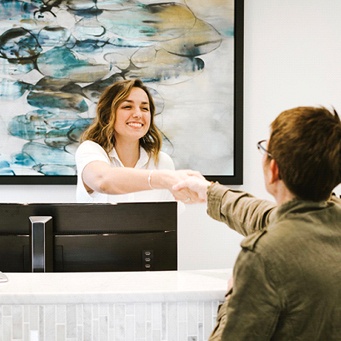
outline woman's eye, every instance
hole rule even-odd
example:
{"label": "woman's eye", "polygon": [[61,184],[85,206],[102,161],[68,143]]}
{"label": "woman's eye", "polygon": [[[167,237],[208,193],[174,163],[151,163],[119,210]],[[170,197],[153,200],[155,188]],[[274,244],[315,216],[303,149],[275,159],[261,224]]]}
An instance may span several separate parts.
{"label": "woman's eye", "polygon": [[145,111],[149,111],[149,108],[147,107],[142,108],[141,110]]}

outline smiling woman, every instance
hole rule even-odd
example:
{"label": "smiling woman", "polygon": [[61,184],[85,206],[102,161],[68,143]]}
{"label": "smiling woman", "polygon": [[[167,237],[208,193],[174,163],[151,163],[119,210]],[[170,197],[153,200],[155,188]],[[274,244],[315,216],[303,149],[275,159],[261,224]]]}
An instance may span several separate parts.
{"label": "smiling woman", "polygon": [[172,186],[191,175],[202,176],[197,172],[186,170],[175,171],[172,159],[165,153],[161,151],[162,141],[162,135],[154,123],[155,105],[152,97],[146,86],[139,79],[118,81],[105,89],[98,102],[96,116],[92,124],[84,133],[76,153],[76,161],[78,177],[77,182],[77,202],[110,203],[133,201],[164,201],[175,200],[188,201],[192,194],[187,190],[176,194],[172,193]]}
{"label": "smiling woman", "polygon": [[[151,115],[149,101],[147,93],[142,89],[137,87],[133,87],[128,96],[118,107],[116,113],[116,117],[114,125],[115,148],[124,166],[134,167],[139,155],[139,148],[134,148],[134,145],[139,147],[139,140],[147,134],[151,123]],[[127,144],[131,145],[131,149],[132,153],[127,154],[125,152]]]}

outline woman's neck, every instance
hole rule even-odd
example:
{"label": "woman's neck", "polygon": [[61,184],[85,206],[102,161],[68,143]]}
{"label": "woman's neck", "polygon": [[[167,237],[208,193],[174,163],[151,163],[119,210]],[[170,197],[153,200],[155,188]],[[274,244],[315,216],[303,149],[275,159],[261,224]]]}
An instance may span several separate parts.
{"label": "woman's neck", "polygon": [[140,157],[140,148],[139,141],[131,143],[120,143],[116,141],[115,148],[118,156],[122,163],[125,167],[135,167],[136,164]]}

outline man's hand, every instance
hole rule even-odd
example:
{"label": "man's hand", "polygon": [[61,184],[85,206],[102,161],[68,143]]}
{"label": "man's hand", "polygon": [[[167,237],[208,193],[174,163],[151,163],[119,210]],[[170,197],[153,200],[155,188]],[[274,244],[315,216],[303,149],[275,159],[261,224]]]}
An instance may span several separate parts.
{"label": "man's hand", "polygon": [[207,201],[207,190],[211,183],[202,176],[201,177],[197,176],[190,176],[176,184],[172,188],[172,192],[175,197],[179,193],[183,193],[185,190],[189,199],[181,200],[186,203],[201,203]]}
{"label": "man's hand", "polygon": [[185,181],[189,179],[194,178],[198,179],[205,180],[205,179],[201,174],[200,172],[191,170],[176,170],[175,174],[177,178],[170,189],[173,195],[176,200],[181,201],[187,204],[203,202],[200,198],[199,198],[197,193],[186,186],[183,187],[176,190],[173,189],[174,185],[176,185]]}

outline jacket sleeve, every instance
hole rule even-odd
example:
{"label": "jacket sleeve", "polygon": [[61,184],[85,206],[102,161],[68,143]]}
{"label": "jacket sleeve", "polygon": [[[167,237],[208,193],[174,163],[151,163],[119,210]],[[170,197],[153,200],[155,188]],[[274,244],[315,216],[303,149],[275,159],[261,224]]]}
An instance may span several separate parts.
{"label": "jacket sleeve", "polygon": [[269,223],[275,213],[276,204],[269,201],[258,199],[247,193],[242,191],[232,190],[227,187],[217,183],[213,183],[208,189],[207,210],[208,215],[214,219],[225,223],[232,229],[245,236],[265,228]]}

